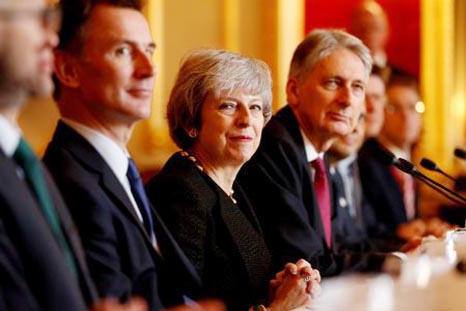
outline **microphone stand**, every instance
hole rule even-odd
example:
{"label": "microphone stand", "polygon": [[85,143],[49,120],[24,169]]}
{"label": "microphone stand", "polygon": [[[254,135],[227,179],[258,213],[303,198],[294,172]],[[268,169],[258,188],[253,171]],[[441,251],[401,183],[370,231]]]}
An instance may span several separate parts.
{"label": "microphone stand", "polygon": [[434,171],[439,173],[456,183],[458,183],[458,181],[452,176],[441,169],[436,163],[429,159],[425,158],[423,158],[420,163],[422,167],[429,170]]}
{"label": "microphone stand", "polygon": [[455,148],[454,153],[455,156],[463,160],[466,160],[466,151],[462,149],[458,148]]}
{"label": "microphone stand", "polygon": [[393,161],[393,165],[402,171],[410,175],[419,180],[457,204],[462,205],[466,205],[466,198],[453,191],[452,191],[439,183],[420,172],[412,163],[402,158],[399,158]]}

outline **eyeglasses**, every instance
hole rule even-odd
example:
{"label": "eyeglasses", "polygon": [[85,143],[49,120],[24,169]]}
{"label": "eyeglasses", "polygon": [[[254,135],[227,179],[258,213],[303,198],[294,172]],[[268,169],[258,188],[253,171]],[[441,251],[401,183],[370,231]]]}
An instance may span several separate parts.
{"label": "eyeglasses", "polygon": [[387,113],[392,114],[399,113],[403,111],[417,114],[421,114],[425,112],[425,106],[423,102],[419,101],[414,104],[404,106],[400,105],[396,105],[388,103],[385,107],[386,114]]}
{"label": "eyeglasses", "polygon": [[43,28],[51,31],[58,32],[61,26],[62,16],[60,9],[55,7],[47,7],[40,9],[0,9],[0,17],[7,19],[11,19],[24,17],[28,17],[37,18],[40,22]]}
{"label": "eyeglasses", "polygon": [[366,99],[368,100],[380,102],[384,102],[384,104],[387,100],[386,96],[385,95],[375,94],[371,94],[366,92]]}

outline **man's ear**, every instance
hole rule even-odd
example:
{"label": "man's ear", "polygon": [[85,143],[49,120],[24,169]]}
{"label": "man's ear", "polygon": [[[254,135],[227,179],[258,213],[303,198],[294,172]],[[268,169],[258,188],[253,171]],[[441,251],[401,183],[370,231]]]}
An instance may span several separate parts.
{"label": "man's ear", "polygon": [[54,72],[56,76],[62,85],[72,88],[76,88],[80,86],[77,70],[76,62],[73,56],[66,52],[59,50],[54,50]]}
{"label": "man's ear", "polygon": [[293,107],[297,107],[298,104],[299,106],[299,87],[297,78],[291,77],[290,77],[287,82],[286,89],[287,97],[287,101],[289,105],[293,108]]}

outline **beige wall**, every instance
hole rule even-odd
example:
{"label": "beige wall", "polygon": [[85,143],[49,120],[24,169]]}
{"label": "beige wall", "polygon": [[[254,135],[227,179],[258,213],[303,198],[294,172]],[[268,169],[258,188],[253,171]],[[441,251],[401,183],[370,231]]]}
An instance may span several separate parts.
{"label": "beige wall", "polygon": [[24,134],[34,149],[38,154],[42,155],[51,137],[58,118],[58,111],[54,103],[51,99],[46,98],[44,99],[32,99],[24,108],[19,120],[22,129]]}

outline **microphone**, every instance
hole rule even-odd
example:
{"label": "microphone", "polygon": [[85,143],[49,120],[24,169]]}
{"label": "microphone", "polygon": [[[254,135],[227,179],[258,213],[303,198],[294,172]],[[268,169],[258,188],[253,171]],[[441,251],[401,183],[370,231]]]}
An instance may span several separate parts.
{"label": "microphone", "polygon": [[423,167],[429,170],[438,172],[450,179],[456,183],[457,183],[457,180],[453,177],[442,170],[441,170],[435,162],[427,158],[423,158],[420,163],[422,167]]}
{"label": "microphone", "polygon": [[452,201],[459,205],[464,205],[466,202],[466,198],[447,188],[423,174],[410,162],[402,158],[397,158],[393,153],[383,146],[380,145],[379,148],[375,148],[373,152],[374,156],[382,163],[388,166],[393,165],[402,171],[412,176],[446,197]]}
{"label": "microphone", "polygon": [[393,164],[396,167],[406,173],[423,182],[430,187],[443,195],[457,204],[462,205],[466,204],[466,198],[451,190],[445,187],[439,183],[420,172],[412,163],[402,158],[397,158]]}
{"label": "microphone", "polygon": [[396,156],[393,153],[383,146],[379,144],[378,148],[374,148],[373,153],[374,157],[379,160],[382,164],[389,166],[389,165],[393,165],[397,160]]}
{"label": "microphone", "polygon": [[466,151],[462,149],[458,148],[455,148],[454,153],[455,156],[461,159],[466,160]]}

